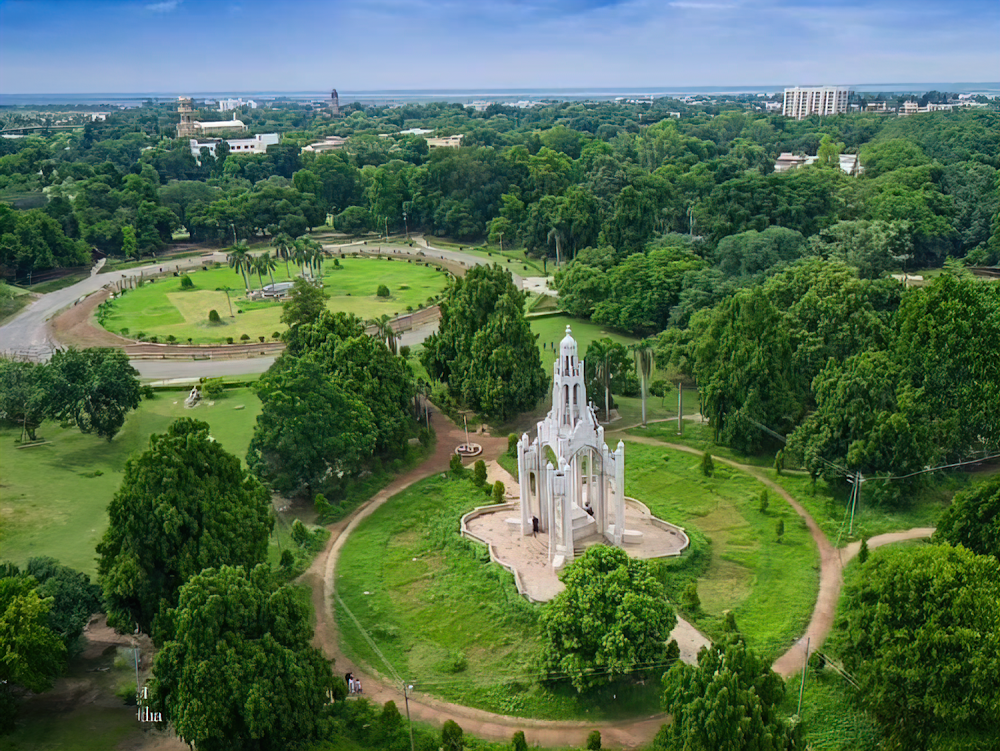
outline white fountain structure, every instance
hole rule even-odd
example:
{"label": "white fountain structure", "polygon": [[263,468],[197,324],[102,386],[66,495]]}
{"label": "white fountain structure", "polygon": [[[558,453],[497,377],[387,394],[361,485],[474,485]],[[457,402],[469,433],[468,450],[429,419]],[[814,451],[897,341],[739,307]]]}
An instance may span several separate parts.
{"label": "white fountain structure", "polygon": [[581,541],[598,536],[608,544],[620,547],[629,538],[642,534],[625,530],[624,443],[620,441],[613,453],[607,445],[593,405],[587,401],[584,366],[578,355],[577,344],[568,325],[554,366],[552,406],[545,419],[537,423],[537,436],[533,441],[524,433],[517,444],[521,507],[521,533],[530,536],[536,531],[547,534],[551,567],[558,571],[582,551]]}

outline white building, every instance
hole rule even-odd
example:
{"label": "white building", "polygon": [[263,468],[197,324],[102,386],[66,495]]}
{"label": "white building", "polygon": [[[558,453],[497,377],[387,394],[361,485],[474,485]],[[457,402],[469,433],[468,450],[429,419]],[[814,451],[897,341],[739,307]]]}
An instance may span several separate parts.
{"label": "white building", "polygon": [[[782,173],[798,167],[811,165],[817,162],[819,156],[810,156],[783,151],[775,162],[773,169],[775,173]],[[863,170],[857,154],[840,154],[838,158],[838,166],[846,175],[855,176],[861,174]]]}
{"label": "white building", "polygon": [[[250,138],[226,139],[231,154],[265,154],[268,146],[278,144],[280,140],[280,135],[275,133],[259,134]],[[190,139],[190,146],[192,154],[196,159],[200,157],[202,148],[207,148],[214,158],[216,154],[216,148],[222,139],[210,139],[206,140]]]}
{"label": "white building", "polygon": [[322,153],[328,151],[338,150],[344,147],[348,139],[336,135],[328,136],[322,141],[305,146],[300,150],[304,153],[306,152],[315,153]]}
{"label": "white building", "polygon": [[822,116],[844,113],[848,112],[848,102],[851,92],[848,87],[828,86],[819,87],[803,87],[785,88],[784,93],[784,103],[782,111],[784,116],[800,120],[814,114]]}
{"label": "white building", "polygon": [[462,145],[463,135],[461,134],[451,136],[431,138],[426,139],[429,148],[458,148]]}
{"label": "white building", "polygon": [[252,109],[257,109],[257,103],[253,100],[247,100],[245,101],[240,98],[230,98],[218,101],[219,110],[223,112],[230,111],[246,106]]}

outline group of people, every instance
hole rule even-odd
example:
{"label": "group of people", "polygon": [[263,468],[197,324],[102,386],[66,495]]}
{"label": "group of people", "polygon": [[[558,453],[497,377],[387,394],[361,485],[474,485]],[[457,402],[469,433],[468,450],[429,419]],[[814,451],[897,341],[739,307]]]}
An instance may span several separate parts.
{"label": "group of people", "polygon": [[347,683],[350,695],[362,694],[363,692],[361,681],[360,679],[354,677],[352,672],[345,673],[345,679]]}

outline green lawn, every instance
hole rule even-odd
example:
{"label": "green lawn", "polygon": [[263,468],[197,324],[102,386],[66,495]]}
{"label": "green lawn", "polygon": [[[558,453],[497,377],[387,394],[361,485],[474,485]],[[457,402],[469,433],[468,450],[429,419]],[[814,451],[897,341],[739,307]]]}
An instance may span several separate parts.
{"label": "green lawn", "polygon": [[[435,476],[400,493],[360,524],[345,545],[338,566],[337,590],[396,670],[423,690],[451,701],[514,715],[562,719],[573,718],[612,719],[657,711],[657,681],[647,681],[648,686],[614,687],[612,701],[602,693],[581,698],[569,690],[548,688],[537,682],[541,643],[536,620],[538,609],[518,596],[510,575],[489,561],[484,548],[458,537],[458,518],[484,499],[467,480]],[[774,501],[766,516],[755,510],[760,484],[746,474],[720,467],[712,479],[701,476],[697,457],[660,447],[627,444],[626,489],[666,519],[689,527],[699,551],[665,567],[668,590],[678,593],[689,576],[697,576],[704,613],[692,614],[697,624],[712,633],[721,630],[722,611],[734,608],[738,623],[754,647],[774,656],[801,634],[814,604],[818,580],[816,551],[804,526],[788,507]],[[387,674],[388,670],[341,608],[337,618],[349,657]],[[774,541],[774,525],[779,516],[785,520],[786,534],[781,545]],[[695,556],[702,563],[694,570],[686,564]]]}
{"label": "green lawn", "polygon": [[[699,457],[683,452],[644,444],[626,443],[626,493],[645,502],[656,515],[695,532],[693,557],[701,554],[697,547],[705,544],[710,555],[697,567],[688,566],[684,557],[668,567],[668,590],[678,594],[686,580],[696,574],[702,612],[689,614],[698,627],[710,635],[720,633],[726,610],[733,610],[740,630],[746,635],[750,645],[769,657],[776,657],[802,634],[811,614],[818,589],[819,555],[801,518],[772,492],[768,511],[762,514],[757,507],[762,484],[749,475],[716,462],[714,476],[708,479],[701,474]],[[775,529],[778,518],[784,521],[785,533],[781,543],[776,542]],[[670,569],[676,565],[678,577],[672,581]]]}
{"label": "green lawn", "polygon": [[[131,291],[112,303],[112,311],[103,323],[106,329],[118,333],[127,328],[129,336],[157,336],[162,343],[172,334],[179,343],[221,343],[231,337],[238,342],[245,333],[254,340],[261,336],[270,339],[272,334],[285,328],[280,322],[282,308],[280,302],[253,302],[243,299],[243,279],[228,266],[188,274],[195,284],[195,289],[181,290],[179,277],[164,277]],[[329,297],[328,307],[332,310],[353,313],[365,320],[385,314],[394,316],[425,305],[443,290],[448,276],[434,267],[399,261],[345,258],[336,265],[332,259],[325,262],[323,281]],[[274,273],[274,281],[286,281],[290,277],[283,262]],[[379,284],[385,284],[392,292],[388,298],[376,297]],[[221,324],[209,324],[208,315],[214,308],[221,317]],[[259,279],[254,275],[251,286],[259,287]],[[290,265],[292,278],[297,274],[296,266]]]}
{"label": "green lawn", "polygon": [[94,548],[106,528],[106,508],[120,482],[125,462],[130,455],[147,448],[150,434],[163,431],[177,417],[192,417],[209,423],[214,437],[229,451],[242,459],[245,455],[260,406],[259,399],[248,389],[230,390],[212,406],[205,403],[191,410],[183,406],[185,394],[179,391],[160,391],[153,400],[143,401],[139,409],[130,415],[123,429],[112,442],[49,422],[39,428],[38,435],[50,443],[19,448],[14,445],[20,431],[7,425],[0,429],[0,479],[3,495],[0,516],[3,544],[1,558],[23,565],[31,556],[53,556],[65,564],[90,574],[95,572]]}

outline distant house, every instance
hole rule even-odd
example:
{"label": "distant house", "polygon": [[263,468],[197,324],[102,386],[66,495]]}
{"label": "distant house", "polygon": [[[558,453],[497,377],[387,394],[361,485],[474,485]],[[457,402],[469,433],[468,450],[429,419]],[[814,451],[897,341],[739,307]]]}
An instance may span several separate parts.
{"label": "distant house", "polygon": [[[776,160],[773,168],[775,173],[782,173],[798,167],[814,164],[819,157],[786,152],[782,152]],[[839,154],[839,167],[846,174],[853,176],[859,175],[863,170],[857,154]]]}
{"label": "distant house", "polygon": [[[280,135],[276,133],[260,134],[249,138],[235,139],[226,139],[231,154],[265,154],[268,146],[280,143]],[[191,153],[196,159],[200,157],[202,148],[207,148],[214,158],[216,154],[216,148],[223,139],[190,139]]]}
{"label": "distant house", "polygon": [[328,151],[339,150],[345,145],[348,139],[337,136],[327,136],[324,140],[316,143],[310,144],[302,148],[301,152],[318,153],[322,153]]}
{"label": "distant house", "polygon": [[463,134],[450,136],[431,138],[426,139],[429,148],[459,148],[462,144]]}
{"label": "distant house", "polygon": [[428,129],[416,127],[400,131],[397,135],[411,135],[424,136],[432,134],[434,132],[432,129]]}

